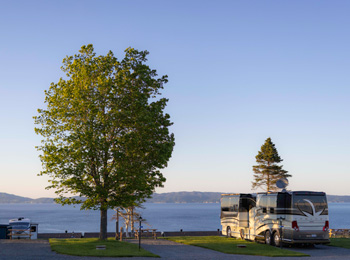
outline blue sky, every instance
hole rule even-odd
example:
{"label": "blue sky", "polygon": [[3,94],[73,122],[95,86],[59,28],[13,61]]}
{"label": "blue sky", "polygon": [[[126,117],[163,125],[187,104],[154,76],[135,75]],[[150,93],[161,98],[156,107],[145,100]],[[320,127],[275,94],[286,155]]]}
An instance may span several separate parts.
{"label": "blue sky", "polygon": [[167,74],[170,80],[162,94],[170,100],[167,109],[174,123],[172,129],[176,138],[176,145],[168,167],[164,172],[167,181],[164,188],[156,192],[190,191],[251,192],[252,167],[255,163],[255,156],[266,139],[271,137],[283,159],[283,166],[292,176],[289,189],[325,191],[330,194],[349,194],[350,122],[350,87],[349,68],[350,62],[349,1],[132,1],[2,1],[0,11],[0,177],[0,191],[31,197],[54,196],[53,191],[46,191],[47,178],[35,176],[42,168],[34,146],[40,144],[40,137],[35,135],[32,116],[36,115],[36,109],[43,106],[44,90],[63,75],[60,69],[63,57],[77,53],[81,46],[92,43],[97,53],[103,55],[112,50],[117,57],[122,58],[124,49],[129,46],[150,52],[148,64],[162,75]]}

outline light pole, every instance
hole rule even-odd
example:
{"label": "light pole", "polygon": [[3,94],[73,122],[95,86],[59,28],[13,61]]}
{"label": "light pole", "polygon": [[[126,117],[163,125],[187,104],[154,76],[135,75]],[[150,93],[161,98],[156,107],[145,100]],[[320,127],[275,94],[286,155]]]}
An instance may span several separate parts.
{"label": "light pole", "polygon": [[139,251],[141,247],[141,231],[142,225],[141,227],[142,218],[140,215],[139,220]]}
{"label": "light pole", "polygon": [[119,209],[117,209],[117,213],[116,224],[116,234],[115,239],[118,240],[119,225]]}

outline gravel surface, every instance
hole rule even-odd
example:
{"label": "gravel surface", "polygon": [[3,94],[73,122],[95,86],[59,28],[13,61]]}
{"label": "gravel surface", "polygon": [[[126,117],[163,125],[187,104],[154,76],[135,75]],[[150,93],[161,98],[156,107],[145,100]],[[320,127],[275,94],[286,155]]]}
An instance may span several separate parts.
{"label": "gravel surface", "polygon": [[[194,260],[199,259],[213,259],[218,260],[222,259],[253,260],[264,260],[268,259],[273,260],[277,260],[281,259],[286,260],[305,260],[310,259],[331,260],[350,259],[350,250],[348,249],[324,246],[316,246],[312,248],[295,248],[289,249],[296,251],[305,253],[311,255],[311,257],[269,257],[242,255],[231,255],[218,252],[203,248],[185,245],[166,240],[159,239],[159,240],[146,239],[142,241],[142,247],[151,252],[158,255],[163,259],[175,260],[188,259]],[[98,260],[120,259],[149,260],[158,259],[160,258],[140,257],[127,258],[93,257],[84,257],[70,256],[57,254],[51,250],[48,240],[0,240],[0,260],[45,260],[49,259],[56,260]],[[130,242],[137,244],[138,240],[133,240]]]}

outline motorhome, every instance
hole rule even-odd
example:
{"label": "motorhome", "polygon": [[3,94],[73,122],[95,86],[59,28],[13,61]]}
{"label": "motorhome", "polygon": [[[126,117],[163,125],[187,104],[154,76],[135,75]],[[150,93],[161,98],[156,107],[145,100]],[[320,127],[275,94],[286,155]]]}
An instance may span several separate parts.
{"label": "motorhome", "polygon": [[31,239],[31,224],[30,219],[20,217],[22,218],[13,219],[9,220],[9,226],[10,226],[9,230],[11,231],[10,236],[13,239],[19,239],[23,238],[27,239]]}
{"label": "motorhome", "polygon": [[281,243],[320,244],[324,244],[329,243],[329,227],[328,206],[325,192],[299,191],[271,192],[253,194],[223,194],[221,200],[221,222],[223,235],[231,236],[244,239],[253,240],[262,240],[267,244],[279,246]]}

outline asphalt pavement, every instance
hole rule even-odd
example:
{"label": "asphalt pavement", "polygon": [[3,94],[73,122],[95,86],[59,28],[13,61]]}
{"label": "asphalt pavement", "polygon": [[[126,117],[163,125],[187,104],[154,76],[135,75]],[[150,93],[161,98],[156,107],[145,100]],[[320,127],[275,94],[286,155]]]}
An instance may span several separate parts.
{"label": "asphalt pavement", "polygon": [[[147,250],[159,256],[163,259],[176,260],[188,259],[195,260],[207,259],[222,260],[230,259],[245,260],[277,260],[281,259],[286,260],[305,260],[309,259],[316,260],[331,260],[350,259],[350,250],[341,248],[317,245],[317,246],[310,248],[296,248],[288,249],[312,255],[309,257],[271,257],[240,255],[234,255],[226,254],[203,248],[185,245],[162,239],[155,240],[151,239],[144,239],[142,242],[142,247]],[[45,260],[49,259],[56,260],[98,260],[121,259],[146,260],[160,259],[159,258],[143,257],[125,257],[121,258],[99,257],[84,257],[61,255],[51,251],[48,240],[0,240],[0,260]],[[129,242],[137,244],[138,240],[132,240]]]}

